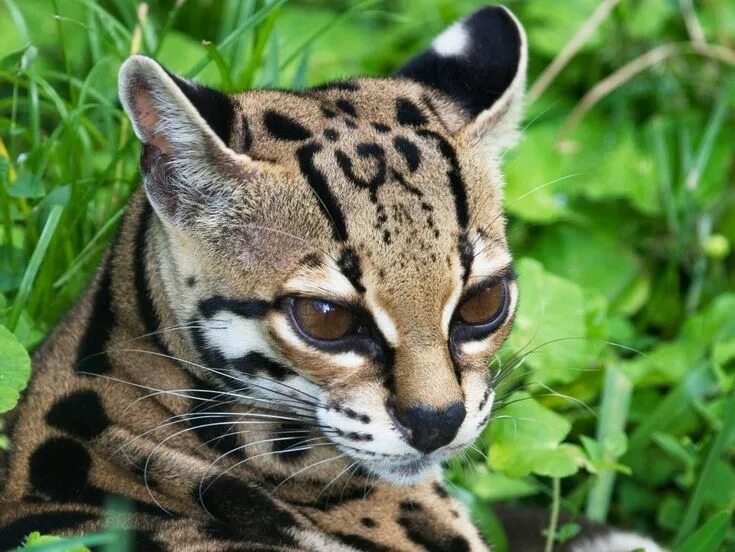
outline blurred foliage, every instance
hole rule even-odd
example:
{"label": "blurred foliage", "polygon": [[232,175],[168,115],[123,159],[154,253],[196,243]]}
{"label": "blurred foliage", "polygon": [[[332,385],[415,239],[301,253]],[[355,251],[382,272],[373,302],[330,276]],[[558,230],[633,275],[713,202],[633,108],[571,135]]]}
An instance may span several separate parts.
{"label": "blurred foliage", "polygon": [[[731,513],[735,505],[735,262],[735,197],[732,137],[735,130],[735,5],[729,0],[701,0],[687,13],[689,2],[672,0],[621,0],[546,90],[528,106],[522,143],[505,158],[510,241],[518,261],[522,298],[515,330],[502,354],[490,366],[504,375],[497,397],[498,409],[484,436],[463,460],[450,464],[446,472],[486,533],[495,535],[501,551],[503,539],[489,505],[500,500],[543,506],[558,505],[569,515],[583,514],[656,536],[681,551],[731,549],[735,544]],[[151,2],[143,12],[135,0],[1,0],[0,15],[0,322],[11,331],[0,333],[0,350],[33,349],[80,293],[106,245],[137,178],[136,144],[116,99],[115,76],[120,62],[134,50],[152,54],[173,70],[229,91],[258,86],[299,88],[347,75],[386,75],[451,22],[485,2],[470,0],[368,0],[364,1],[202,0]],[[532,84],[600,5],[600,0],[516,0],[507,3],[527,27]],[[676,45],[677,51],[606,92],[581,119],[571,118],[590,89],[625,65],[664,45]],[[572,536],[579,527],[572,523],[560,526],[556,541]],[[718,49],[719,57],[691,46],[701,40]],[[5,396],[5,382],[0,376],[0,397]]]}

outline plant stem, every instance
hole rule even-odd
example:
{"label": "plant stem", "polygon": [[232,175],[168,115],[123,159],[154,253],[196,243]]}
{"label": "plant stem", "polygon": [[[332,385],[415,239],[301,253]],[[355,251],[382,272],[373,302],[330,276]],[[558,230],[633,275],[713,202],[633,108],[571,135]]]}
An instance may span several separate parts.
{"label": "plant stem", "polygon": [[553,552],[557,529],[559,516],[561,491],[559,478],[552,478],[552,491],[553,489],[551,510],[545,545],[544,552]]}

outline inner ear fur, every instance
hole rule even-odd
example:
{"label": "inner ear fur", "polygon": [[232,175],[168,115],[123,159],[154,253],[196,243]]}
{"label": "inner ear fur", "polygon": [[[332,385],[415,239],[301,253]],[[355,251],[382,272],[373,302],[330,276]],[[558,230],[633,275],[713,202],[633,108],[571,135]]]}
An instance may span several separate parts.
{"label": "inner ear fur", "polygon": [[232,183],[256,175],[255,163],[247,156],[235,153],[227,146],[234,117],[234,107],[228,95],[190,82],[171,74],[155,61],[143,56],[131,56],[121,67],[119,77],[120,100],[131,121],[136,134],[143,144],[141,155],[141,168],[145,189],[150,202],[158,214],[178,226],[185,224],[193,209],[202,209],[214,198],[222,198],[228,196]]}

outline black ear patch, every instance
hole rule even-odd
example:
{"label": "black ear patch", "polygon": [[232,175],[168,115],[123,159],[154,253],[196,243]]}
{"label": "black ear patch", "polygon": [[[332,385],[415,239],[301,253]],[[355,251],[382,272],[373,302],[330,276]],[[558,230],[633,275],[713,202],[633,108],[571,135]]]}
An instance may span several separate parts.
{"label": "black ear patch", "polygon": [[234,107],[230,98],[225,94],[216,90],[188,81],[172,73],[166,71],[204,119],[210,127],[225,144],[229,145],[231,137],[234,118]]}
{"label": "black ear patch", "polygon": [[430,48],[411,60],[399,70],[397,74],[433,87],[445,93],[474,117],[489,107],[502,96],[516,77],[521,61],[523,39],[521,30],[507,9],[495,6],[481,9],[463,21],[456,23],[435,39]]}

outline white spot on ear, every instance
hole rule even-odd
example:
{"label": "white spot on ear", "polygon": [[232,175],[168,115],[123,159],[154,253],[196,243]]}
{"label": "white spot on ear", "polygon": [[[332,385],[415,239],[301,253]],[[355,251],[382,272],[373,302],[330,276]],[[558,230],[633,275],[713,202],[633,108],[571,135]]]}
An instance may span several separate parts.
{"label": "white spot on ear", "polygon": [[470,38],[467,31],[462,23],[455,23],[449,27],[437,37],[436,37],[432,43],[433,50],[439,55],[445,57],[458,56],[462,55]]}

